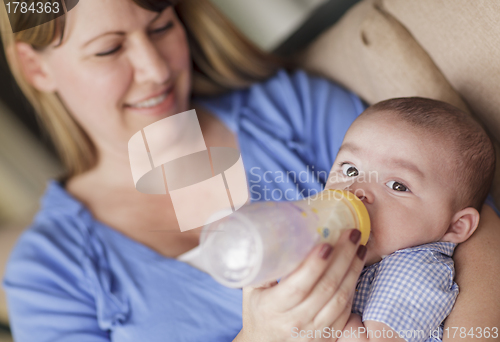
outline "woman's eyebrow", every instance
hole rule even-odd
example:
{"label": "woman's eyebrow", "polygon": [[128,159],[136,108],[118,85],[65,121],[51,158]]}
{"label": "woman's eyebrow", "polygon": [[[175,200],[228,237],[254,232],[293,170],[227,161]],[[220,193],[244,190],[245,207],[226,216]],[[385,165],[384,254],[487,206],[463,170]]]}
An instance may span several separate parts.
{"label": "woman's eyebrow", "polygon": [[110,32],[107,32],[99,35],[89,40],[81,46],[84,47],[85,47],[94,41],[105,36],[110,35],[116,35],[125,36],[125,32],[121,31],[114,31]]}
{"label": "woman's eyebrow", "polygon": [[[110,31],[98,35],[90,39],[81,46],[84,47],[85,47],[94,41],[102,37],[109,35],[116,35],[125,36],[126,33],[123,31]],[[152,23],[153,23],[159,18],[162,13],[163,12],[158,12],[155,16],[148,24],[149,27]]]}

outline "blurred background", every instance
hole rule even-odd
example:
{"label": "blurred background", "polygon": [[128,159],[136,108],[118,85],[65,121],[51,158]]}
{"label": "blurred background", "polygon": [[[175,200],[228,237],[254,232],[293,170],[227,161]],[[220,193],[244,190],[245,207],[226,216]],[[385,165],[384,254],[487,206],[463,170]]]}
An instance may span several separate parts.
{"label": "blurred background", "polygon": [[[0,274],[3,275],[5,263],[14,244],[19,235],[29,224],[38,208],[40,198],[44,191],[47,180],[58,176],[62,171],[62,167],[46,134],[41,130],[33,111],[12,78],[6,64],[4,53],[0,49]],[[341,17],[344,12],[359,0],[210,0],[246,35],[262,49],[286,56],[298,51]],[[8,325],[8,320],[4,295],[0,289],[0,342],[11,341]]]}

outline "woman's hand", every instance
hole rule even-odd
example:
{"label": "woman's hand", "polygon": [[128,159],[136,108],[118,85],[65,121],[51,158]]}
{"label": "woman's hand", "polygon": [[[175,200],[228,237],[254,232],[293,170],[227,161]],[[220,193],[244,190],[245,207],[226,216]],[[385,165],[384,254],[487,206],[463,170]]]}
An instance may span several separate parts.
{"label": "woman's hand", "polygon": [[[332,331],[343,330],[350,315],[353,296],[356,283],[363,266],[366,247],[358,245],[361,235],[358,230],[350,230],[342,235],[334,247],[327,244],[317,245],[300,266],[286,278],[281,280],[279,284],[275,282],[256,288],[249,287],[243,289],[243,328],[235,341],[261,342],[288,341],[337,341],[332,335],[328,336]],[[322,336],[307,337],[308,331],[313,333],[319,329]]]}

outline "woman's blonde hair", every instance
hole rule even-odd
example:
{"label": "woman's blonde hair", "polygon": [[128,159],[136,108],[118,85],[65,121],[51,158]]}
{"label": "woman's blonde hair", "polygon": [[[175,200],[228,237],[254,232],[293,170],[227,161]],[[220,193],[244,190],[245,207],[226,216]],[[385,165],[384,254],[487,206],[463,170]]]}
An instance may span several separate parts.
{"label": "woman's blonde hair", "polygon": [[[260,50],[246,39],[208,0],[180,0],[175,4],[167,0],[132,0],[138,5],[146,9],[158,12],[173,4],[178,16],[186,30],[193,60],[193,95],[214,95],[233,89],[246,87],[255,82],[268,78],[282,65],[279,59]],[[13,34],[4,5],[0,7],[0,28],[5,52],[10,69],[22,91],[34,108],[42,124],[47,130],[66,169],[66,177],[71,177],[82,173],[92,168],[97,163],[97,151],[91,139],[70,114],[56,93],[47,93],[38,91],[26,80],[18,62],[17,50],[13,47],[16,42],[28,43],[36,49],[42,50],[57,39],[61,39],[64,31],[64,16],[43,19],[46,23],[36,26],[36,21],[40,19],[40,14],[30,16],[27,14],[9,17],[15,26],[32,27]]]}

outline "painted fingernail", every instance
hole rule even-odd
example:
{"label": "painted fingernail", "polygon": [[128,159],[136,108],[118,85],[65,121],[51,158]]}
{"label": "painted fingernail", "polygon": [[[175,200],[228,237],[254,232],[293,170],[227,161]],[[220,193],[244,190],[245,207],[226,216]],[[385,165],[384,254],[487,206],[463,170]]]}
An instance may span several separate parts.
{"label": "painted fingernail", "polygon": [[356,229],[352,231],[350,235],[350,240],[355,244],[357,244],[359,241],[361,237],[361,232],[358,230]]}
{"label": "painted fingernail", "polygon": [[362,260],[364,260],[364,258],[366,254],[367,250],[366,246],[362,245],[361,244],[358,248],[356,253],[358,257]]}
{"label": "painted fingernail", "polygon": [[330,244],[326,243],[320,248],[319,255],[322,259],[326,260],[332,252],[333,248]]}

